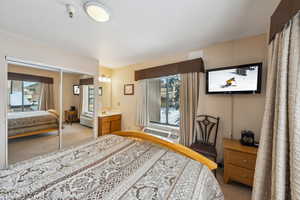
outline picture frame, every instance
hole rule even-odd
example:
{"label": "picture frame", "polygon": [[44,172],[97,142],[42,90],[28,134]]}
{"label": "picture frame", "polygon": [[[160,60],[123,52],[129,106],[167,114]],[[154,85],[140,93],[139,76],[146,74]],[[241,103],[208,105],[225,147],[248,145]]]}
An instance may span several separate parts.
{"label": "picture frame", "polygon": [[103,89],[104,88],[100,87],[98,89],[99,96],[102,96],[103,94]]}
{"label": "picture frame", "polygon": [[124,95],[134,95],[134,84],[125,84],[124,87]]}
{"label": "picture frame", "polygon": [[73,95],[75,95],[79,96],[80,94],[80,85],[73,85]]}

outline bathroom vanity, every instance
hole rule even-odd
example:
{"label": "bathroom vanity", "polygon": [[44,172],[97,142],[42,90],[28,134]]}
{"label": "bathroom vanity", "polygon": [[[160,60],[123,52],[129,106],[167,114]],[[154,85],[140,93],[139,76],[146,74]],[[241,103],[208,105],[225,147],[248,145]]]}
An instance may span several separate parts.
{"label": "bathroom vanity", "polygon": [[102,136],[106,134],[112,133],[116,131],[121,131],[121,113],[109,113],[105,114],[101,114],[98,118],[98,136]]}

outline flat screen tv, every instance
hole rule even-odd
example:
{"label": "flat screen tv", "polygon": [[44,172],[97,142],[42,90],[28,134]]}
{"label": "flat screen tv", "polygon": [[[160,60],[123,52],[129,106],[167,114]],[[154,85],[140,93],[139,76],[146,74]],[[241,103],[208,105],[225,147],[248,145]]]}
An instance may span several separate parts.
{"label": "flat screen tv", "polygon": [[212,69],[206,71],[206,94],[240,94],[261,93],[261,83],[262,63],[254,63],[250,64],[228,67]]}

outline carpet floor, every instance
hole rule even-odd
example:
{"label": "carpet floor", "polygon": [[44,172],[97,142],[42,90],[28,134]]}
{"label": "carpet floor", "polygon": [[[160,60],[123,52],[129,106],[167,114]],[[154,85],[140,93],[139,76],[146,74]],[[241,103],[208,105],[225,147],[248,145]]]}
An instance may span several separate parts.
{"label": "carpet floor", "polygon": [[[58,133],[57,131],[51,132],[38,135],[30,136],[21,138],[13,139],[8,140],[8,160],[9,164],[11,164],[45,154],[58,150],[59,146],[59,138]],[[72,125],[64,124],[64,128],[62,133],[63,135],[63,148],[65,148],[87,142],[93,139],[93,129],[83,126],[78,123],[73,123]]]}
{"label": "carpet floor", "polygon": [[252,188],[248,186],[234,182],[230,182],[227,184],[224,183],[223,176],[223,169],[218,169],[217,172],[217,179],[219,183],[224,194],[225,200],[251,200],[251,198]]}

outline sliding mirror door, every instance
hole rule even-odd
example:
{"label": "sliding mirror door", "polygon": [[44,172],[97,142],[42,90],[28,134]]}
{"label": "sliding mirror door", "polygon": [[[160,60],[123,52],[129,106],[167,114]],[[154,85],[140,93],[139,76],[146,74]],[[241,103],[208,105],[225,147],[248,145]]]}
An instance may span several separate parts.
{"label": "sliding mirror door", "polygon": [[25,66],[13,64],[8,64],[8,96],[6,97],[8,100],[7,116],[8,128],[8,163],[11,164],[45,154],[55,151],[59,149],[59,98],[60,72],[53,70],[37,68],[33,68]]}
{"label": "sliding mirror door", "polygon": [[63,95],[62,99],[63,119],[62,140],[63,148],[73,146],[79,145],[87,142],[93,140],[94,136],[93,128],[94,124],[94,108],[95,98],[93,82],[93,78],[87,75],[77,73],[69,72],[63,72]]}

